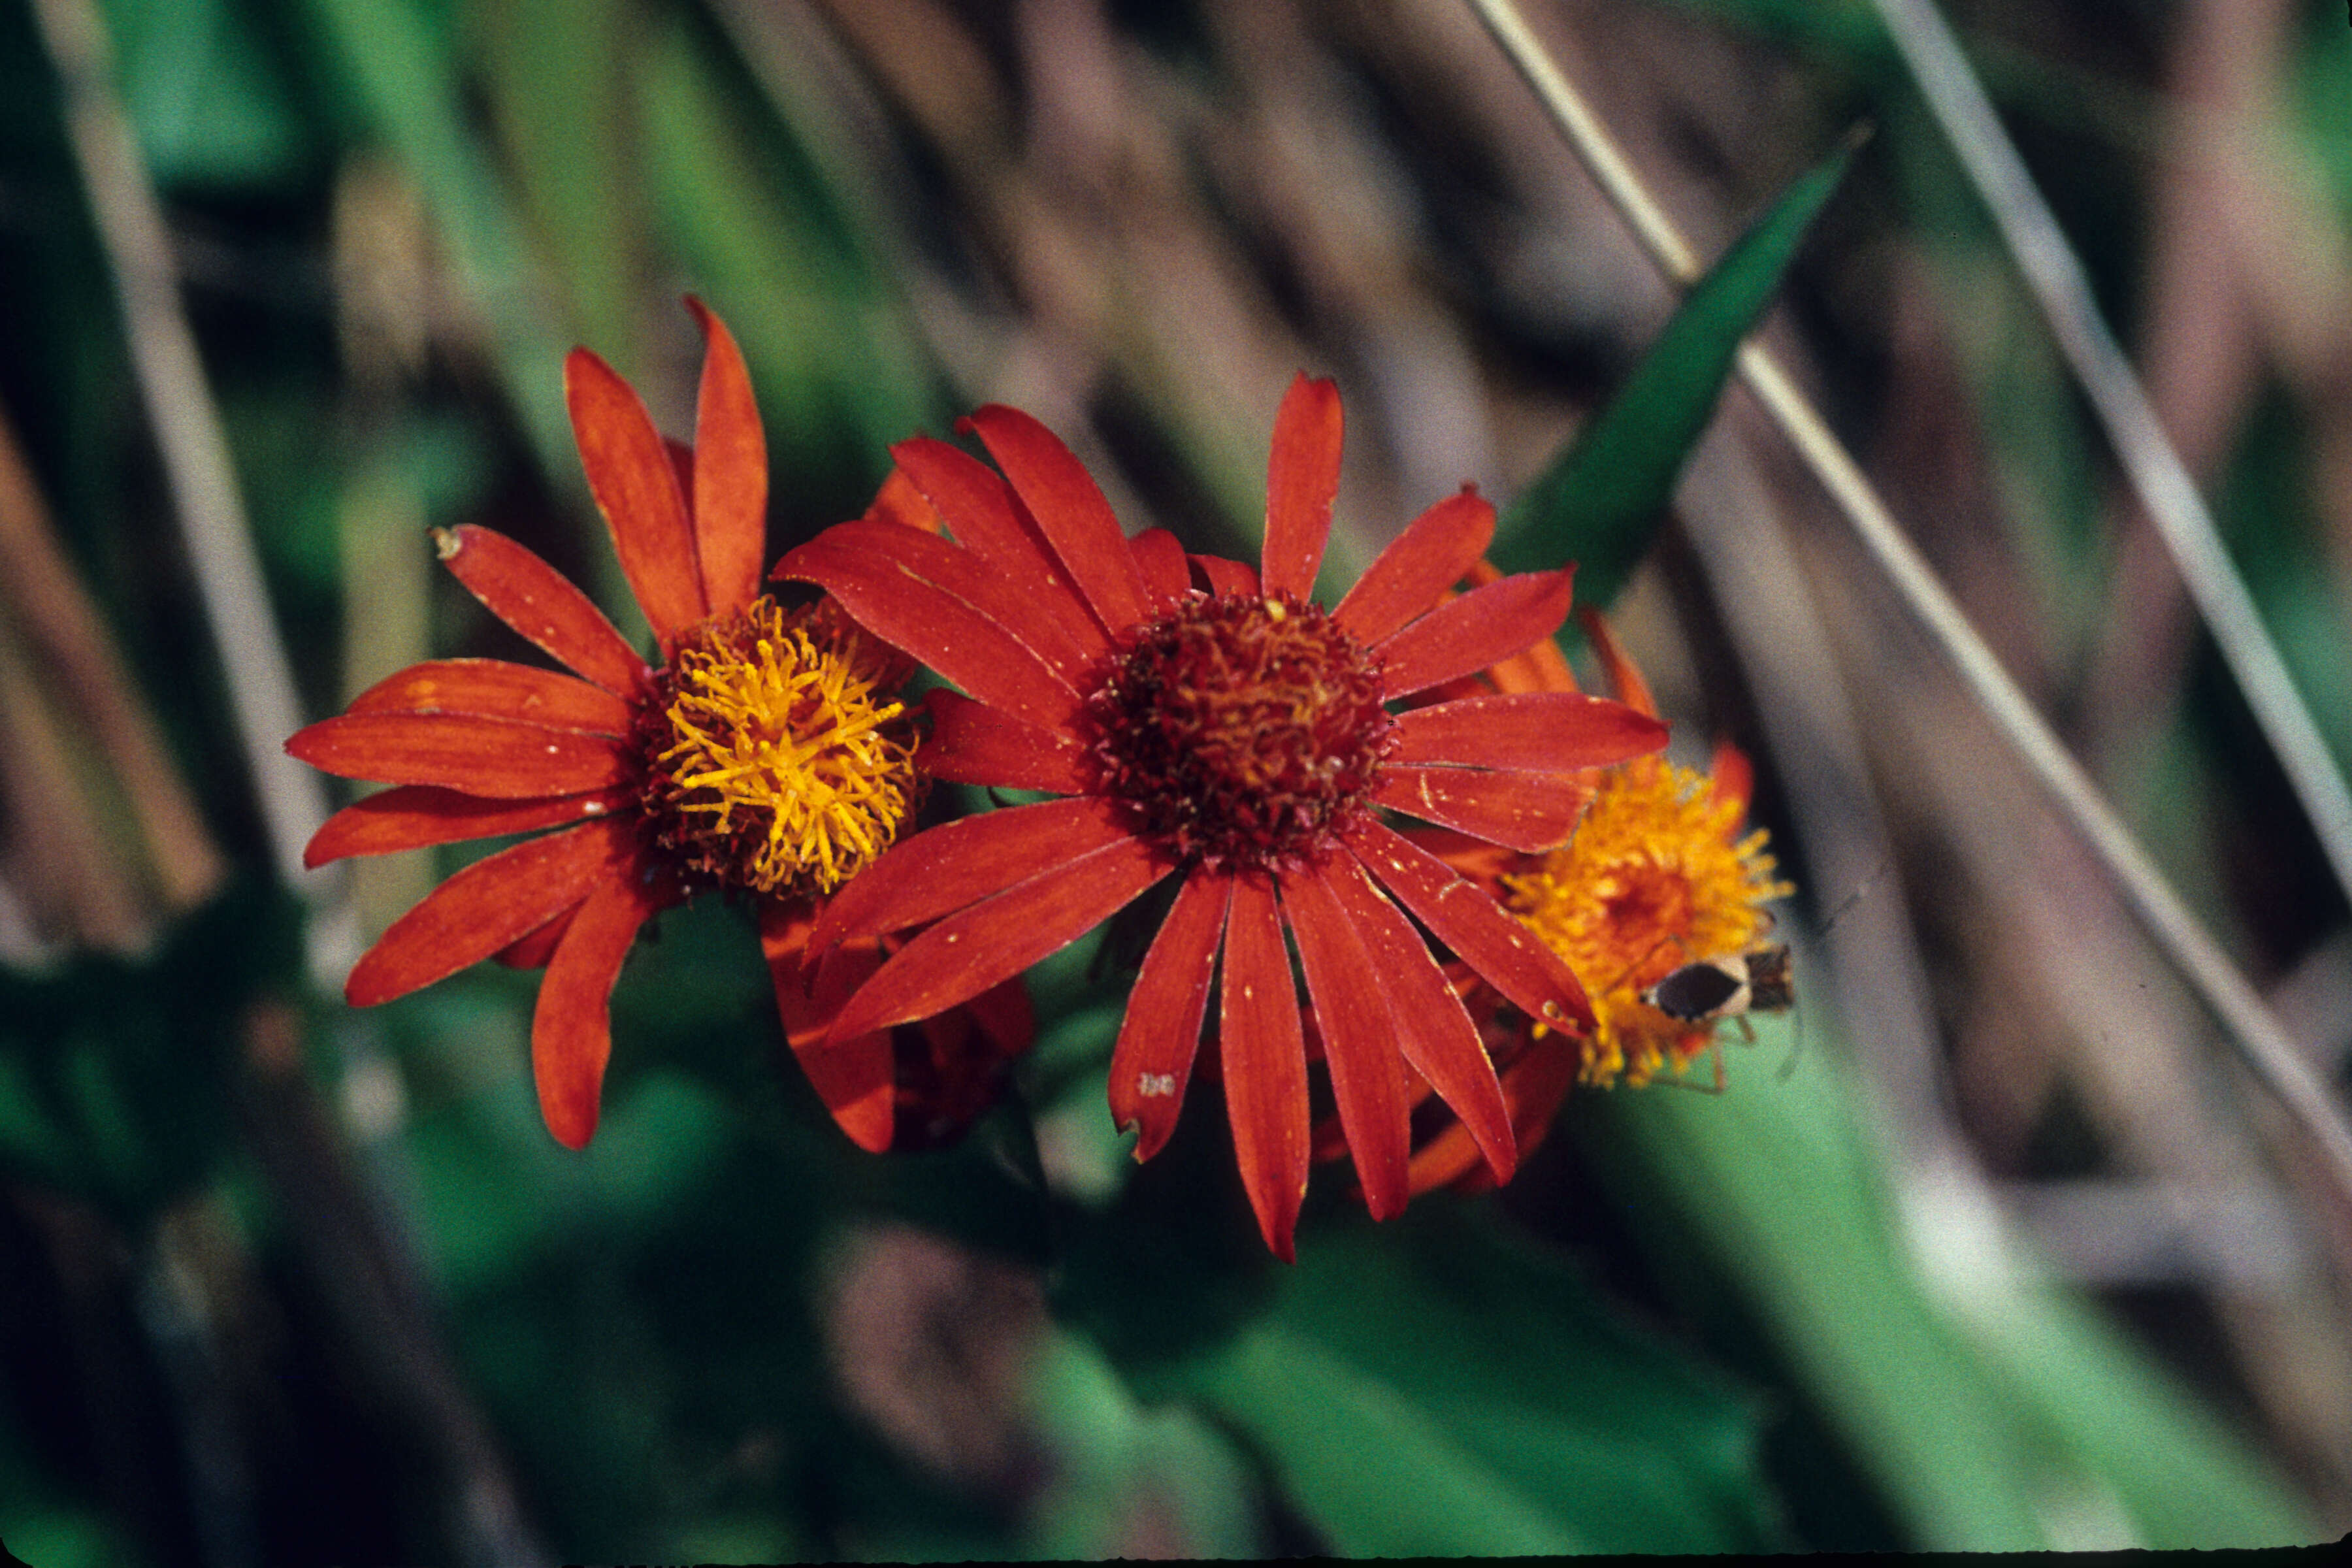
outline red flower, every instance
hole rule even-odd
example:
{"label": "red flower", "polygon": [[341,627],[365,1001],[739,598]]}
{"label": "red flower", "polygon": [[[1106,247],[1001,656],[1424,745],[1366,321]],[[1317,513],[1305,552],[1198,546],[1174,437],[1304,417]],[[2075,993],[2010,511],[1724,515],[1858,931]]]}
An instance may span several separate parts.
{"label": "red flower", "polygon": [[[787,1036],[819,1093],[849,1136],[869,1150],[888,1147],[900,1110],[888,1030],[850,1031],[825,1040],[835,1006],[879,962],[872,941],[803,963],[820,899],[884,851],[915,803],[912,734],[895,693],[909,668],[857,633],[827,604],[788,612],[760,593],[767,482],[764,441],[741,356],[723,322],[689,299],[708,338],[694,448],[664,443],[635,393],[597,355],[576,349],[565,363],[565,391],[583,465],[630,586],[659,641],[664,664],[650,667],[581,591],[522,545],[478,526],[436,533],[442,561],[490,611],[580,677],[487,658],[434,661],[403,669],[287,742],[289,752],[331,773],[397,784],[333,816],[305,849],[307,865],[545,827],[562,827],[469,865],[396,921],[352,971],[345,994],[354,1006],[391,1001],[488,956],[517,967],[546,966],[531,1027],[534,1076],[550,1131],[575,1149],[593,1136],[610,1044],[608,996],[640,926],[656,912],[712,885],[751,892]],[[969,1020],[942,1020],[921,1047],[933,1058],[977,1025],[992,1047],[976,1058],[982,1069],[1026,1040],[1025,1002],[1015,990],[981,999]]]}
{"label": "red flower", "polygon": [[1532,851],[1567,837],[1581,796],[1568,773],[1658,749],[1664,727],[1621,705],[1573,694],[1484,695],[1391,714],[1385,706],[1466,677],[1552,633],[1570,605],[1569,571],[1507,578],[1442,603],[1492,536],[1493,509],[1469,489],[1430,509],[1329,612],[1307,600],[1326,542],[1339,471],[1342,414],[1331,383],[1298,377],[1284,401],[1273,440],[1263,574],[1240,563],[1186,554],[1164,530],[1124,539],[1103,496],[1065,446],[1029,416],[991,405],[968,420],[1005,476],[940,442],[918,438],[894,448],[901,471],[943,518],[956,542],[869,522],[842,524],[784,558],[777,574],[821,584],[857,622],[964,688],[934,693],[923,763],[938,777],[1069,796],[966,818],[902,842],[831,903],[812,939],[820,946],[930,923],[846,1004],[832,1030],[842,1037],[938,1013],[1059,949],[1172,873],[1181,885],[1138,977],[1114,1054],[1109,1102],[1119,1124],[1139,1126],[1139,1159],[1157,1152],[1175,1125],[1222,952],[1219,1038],[1225,1097],[1244,1181],[1268,1245],[1286,1259],[1309,1166],[1307,1067],[1284,928],[1294,939],[1324,1037],[1331,1085],[1373,1214],[1394,1215],[1406,1199],[1409,1070],[1454,1107],[1498,1177],[1514,1168],[1516,1150],[1494,1068],[1412,918],[1517,1005],[1560,1026],[1590,1026],[1591,1008],[1572,973],[1492,900],[1378,819],[1383,806]]}

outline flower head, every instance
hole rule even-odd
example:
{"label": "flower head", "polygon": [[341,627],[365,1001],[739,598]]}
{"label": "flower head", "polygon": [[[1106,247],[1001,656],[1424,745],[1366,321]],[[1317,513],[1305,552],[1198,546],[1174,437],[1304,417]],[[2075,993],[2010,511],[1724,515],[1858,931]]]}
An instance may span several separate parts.
{"label": "flower head", "polygon": [[[635,393],[597,356],[580,349],[566,363],[565,393],[586,473],[632,590],[659,641],[663,662],[649,666],[578,589],[521,544],[478,526],[436,533],[441,560],[489,610],[577,676],[491,659],[442,660],[410,667],[362,693],[344,715],[310,726],[288,741],[289,752],[330,773],[396,784],[335,815],[305,849],[308,864],[541,828],[559,828],[468,866],[395,922],[352,971],[345,994],[355,1006],[387,1002],[486,957],[547,971],[533,1016],[532,1056],[542,1110],[555,1137],[576,1148],[593,1134],[610,1040],[607,997],[639,929],[656,911],[711,886],[752,895],[786,1032],[835,1117],[861,1145],[887,1147],[900,1111],[890,1036],[878,1030],[820,1047],[845,975],[871,973],[876,944],[839,956],[830,971],[804,961],[815,905],[893,843],[916,803],[912,723],[895,694],[910,668],[824,603],[789,611],[760,592],[767,481],[763,438],[741,357],[723,322],[689,300],[709,339],[693,449],[664,443]],[[1016,1007],[998,997],[992,1022],[1025,1036]]]}
{"label": "flower head", "polygon": [[1664,727],[1624,706],[1569,692],[1483,693],[1394,712],[1389,705],[1444,689],[1551,635],[1570,603],[1569,571],[1506,578],[1450,596],[1492,537],[1493,509],[1469,489],[1430,509],[1329,611],[1309,602],[1338,484],[1342,415],[1332,384],[1298,377],[1275,429],[1262,565],[1187,554],[1163,530],[1127,539],[1079,461],[1035,420],[1009,407],[986,406],[967,421],[1003,471],[927,438],[895,447],[900,471],[944,521],[953,541],[865,521],[839,526],[784,558],[777,574],[819,584],[861,625],[963,688],[934,692],[922,763],[938,777],[1065,796],[954,822],[902,841],[831,903],[813,936],[818,946],[925,926],[843,1006],[836,1035],[929,1016],[1061,948],[1166,878],[1179,879],[1174,900],[1143,962],[1113,1055],[1110,1108],[1149,1158],[1174,1130],[1219,968],[1217,1036],[1225,1099],[1244,1184],[1268,1245],[1286,1258],[1309,1165],[1307,1061],[1286,938],[1296,945],[1339,1112],[1375,1215],[1395,1214],[1406,1198],[1410,1081],[1427,1082],[1456,1112],[1498,1179],[1511,1172],[1517,1151],[1494,1066],[1415,920],[1501,995],[1560,1028],[1591,1026],[1591,1008],[1570,969],[1493,900],[1381,819],[1391,809],[1531,854],[1564,842],[1584,801],[1576,772],[1659,749]]}

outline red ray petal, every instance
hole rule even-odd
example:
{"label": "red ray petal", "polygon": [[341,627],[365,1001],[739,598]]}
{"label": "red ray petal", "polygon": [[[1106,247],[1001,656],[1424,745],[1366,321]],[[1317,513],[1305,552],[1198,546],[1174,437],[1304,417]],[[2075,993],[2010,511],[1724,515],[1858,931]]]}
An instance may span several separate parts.
{"label": "red ray petal", "polygon": [[1159,608],[1165,609],[1181,601],[1190,591],[1191,578],[1185,553],[1174,535],[1165,529],[1150,528],[1129,541],[1148,591]]}
{"label": "red ray petal", "polygon": [[1580,623],[1601,664],[1613,697],[1644,713],[1654,715],[1658,710],[1647,682],[1614,637],[1604,617],[1598,611],[1588,610],[1580,615]]}
{"label": "red ray petal", "polygon": [[686,302],[704,331],[708,342],[699,386],[690,496],[692,524],[703,587],[712,614],[741,611],[759,595],[766,529],[767,467],[764,436],[741,352],[725,324],[698,299],[688,295]]}
{"label": "red ray petal", "polygon": [[962,421],[979,435],[1081,594],[1113,637],[1151,616],[1151,603],[1140,573],[1108,501],[1075,455],[1040,422],[1017,409],[990,404]]}
{"label": "red ray petal", "polygon": [[1110,642],[1090,608],[1063,570],[1034,522],[1023,516],[1004,479],[974,458],[945,443],[927,437],[915,437],[891,448],[901,468],[946,521],[955,538],[1038,598],[1042,608],[1091,658],[1108,650]]}
{"label": "red ray petal", "polygon": [[1352,860],[1333,860],[1325,869],[1328,889],[1361,942],[1404,1059],[1469,1128],[1499,1183],[1508,1181],[1517,1162],[1513,1123],[1496,1072],[1462,1002],[1420,934]]}
{"label": "red ray petal", "polygon": [[[1075,712],[1079,700],[1072,683],[1024,639],[1024,631],[1051,643],[1051,627],[1031,612],[1017,612],[1011,626],[930,575],[937,563],[908,558],[900,546],[950,552],[963,560],[953,574],[977,581],[983,567],[957,546],[908,529],[862,522],[838,524],[783,557],[775,574],[816,583],[830,592],[852,617],[878,638],[909,653],[978,699],[1034,723],[1057,729]],[[1008,584],[991,575],[990,605],[1011,594]]]}
{"label": "red ray petal", "polygon": [[1573,567],[1554,572],[1529,574],[1504,578],[1448,601],[1375,646],[1385,661],[1384,693],[1390,699],[1403,697],[1475,672],[1554,634],[1565,617],[1572,596]]}
{"label": "red ray petal", "polygon": [[621,968],[640,928],[662,905],[654,889],[638,878],[600,883],[573,914],[540,986],[532,1026],[532,1066],[543,1118],[551,1134],[568,1148],[580,1149],[591,1140],[598,1121],[601,1085],[611,1049],[609,999]]}
{"label": "red ray petal", "polygon": [[873,974],[881,961],[873,942],[862,942],[833,950],[812,969],[803,960],[815,915],[808,900],[767,900],[759,905],[760,933],[787,1041],[812,1085],[845,1133],[860,1147],[875,1153],[889,1148],[895,1130],[895,1063],[888,1031],[876,1031],[834,1045],[824,1044],[824,1032],[845,1001]]}
{"label": "red ray petal", "polygon": [[601,687],[552,671],[492,659],[468,658],[430,661],[411,666],[370,687],[350,703],[348,712],[463,713],[619,737],[629,735],[634,722],[632,706]]}
{"label": "red ray petal", "polygon": [[823,911],[814,941],[820,947],[919,925],[1013,887],[1039,873],[1133,837],[1114,808],[1101,801],[1083,797],[990,811],[930,828],[897,845],[837,890]]}
{"label": "red ray petal", "polygon": [[1496,521],[1493,507],[1466,485],[1462,492],[1433,505],[1381,552],[1331,613],[1343,628],[1368,645],[1383,640],[1429,607],[1467,573],[1491,542]]}
{"label": "red ray petal", "polygon": [[399,784],[437,784],[491,798],[512,799],[581,794],[622,784],[628,779],[628,761],[610,738],[492,719],[450,714],[366,713],[331,718],[307,727],[288,740],[285,750],[300,760],[338,776]]}
{"label": "red ray petal", "polygon": [[1064,734],[1040,728],[940,687],[925,694],[932,728],[919,752],[919,765],[937,778],[957,782],[1074,795],[1086,789],[1085,749]]}
{"label": "red ray petal", "polygon": [[1365,816],[1342,831],[1342,841],[1378,883],[1412,912],[1435,937],[1532,1019],[1555,1028],[1593,1028],[1593,1016],[1583,988],[1561,959],[1487,894],[1394,830]]}
{"label": "red ray petal", "polygon": [[1256,596],[1261,591],[1256,572],[1247,564],[1219,557],[1195,554],[1189,557],[1190,563],[1208,584],[1208,591],[1214,596]]}
{"label": "red ray petal", "polygon": [[1385,764],[1369,797],[1375,803],[1513,848],[1533,853],[1555,847],[1569,839],[1590,796],[1590,789],[1572,775],[1451,768],[1419,768]]}
{"label": "red ray petal", "polygon": [[1018,975],[986,990],[965,1004],[964,1010],[982,1036],[1007,1058],[1028,1047],[1035,1031],[1034,1007]]}
{"label": "red ray petal", "polygon": [[354,1006],[378,1005],[436,981],[515,942],[584,900],[597,885],[628,876],[635,837],[629,824],[606,820],[526,841],[461,869],[396,921],[354,967],[345,985],[346,999]]}
{"label": "red ray petal", "polygon": [[845,1038],[859,1033],[930,1016],[980,994],[1069,943],[1136,898],[1172,869],[1172,863],[1139,840],[1125,837],[945,918],[908,943],[845,1007],[829,1029],[829,1037]]}
{"label": "red ray petal", "polygon": [[1369,1210],[1376,1220],[1401,1214],[1407,1200],[1407,1161],[1410,1141],[1407,1092],[1395,1026],[1374,965],[1355,931],[1348,910],[1339,903],[1321,872],[1312,869],[1281,878],[1282,902],[1315,1008],[1336,1102]]}
{"label": "red ray petal", "polygon": [[1713,749],[1709,775],[1711,791],[1717,798],[1738,802],[1743,819],[1735,823],[1730,830],[1735,841],[1746,832],[1745,814],[1752,799],[1754,775],[1752,763],[1744,752],[1727,740],[1718,740]]}
{"label": "red ray petal", "polygon": [[1231,875],[1196,871],[1188,876],[1145,957],[1129,998],[1111,1063],[1108,1100],[1115,1126],[1140,1128],[1134,1157],[1148,1160],[1162,1147],[1177,1123],[1200,1039],[1216,951],[1225,926],[1233,883]]}
{"label": "red ray petal", "polygon": [[612,535],[624,574],[662,645],[667,648],[679,634],[707,616],[709,609],[685,497],[660,436],[634,390],[599,357],[586,349],[574,349],[566,358],[564,374],[566,401],[589,486]]}
{"label": "red ray petal", "polygon": [[1666,743],[1667,726],[1624,705],[1568,691],[1476,696],[1395,714],[1398,742],[1390,760],[1400,764],[1445,763],[1538,772],[1562,773],[1610,764],[1661,749]]}
{"label": "red ray petal", "polygon": [[521,636],[592,682],[627,700],[636,697],[649,673],[645,661],[583,593],[533,552],[499,532],[471,524],[434,531],[438,558],[487,608]]}
{"label": "red ray petal", "polygon": [[1220,1026],[1222,1074],[1239,1169],[1268,1247],[1285,1262],[1295,1262],[1294,1230],[1307,1181],[1309,1147],[1306,1060],[1297,1003],[1270,882],[1259,876],[1244,876],[1235,880],[1223,946]]}
{"label": "red ray petal", "polygon": [[588,820],[633,809],[635,792],[626,788],[546,799],[501,801],[426,785],[403,785],[373,795],[333,815],[304,848],[304,865],[312,868],[351,857],[377,855]]}
{"label": "red ray petal", "polygon": [[491,955],[492,961],[510,969],[526,970],[543,968],[548,964],[578,909],[577,905]]}
{"label": "red ray petal", "polygon": [[1262,579],[1268,591],[1286,591],[1303,600],[1310,596],[1329,531],[1331,510],[1339,485],[1343,432],[1343,412],[1334,382],[1298,374],[1287,390],[1275,425],[1269,465],[1265,526],[1262,553]]}

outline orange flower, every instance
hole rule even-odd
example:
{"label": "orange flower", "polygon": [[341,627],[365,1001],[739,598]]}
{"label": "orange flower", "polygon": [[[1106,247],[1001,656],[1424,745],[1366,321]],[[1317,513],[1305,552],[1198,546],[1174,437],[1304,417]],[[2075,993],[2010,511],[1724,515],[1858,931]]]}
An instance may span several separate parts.
{"label": "orange flower", "polygon": [[[1588,1037],[1571,1037],[1517,1012],[1467,974],[1456,974],[1483,1018],[1522,1151],[1539,1143],[1573,1084],[1643,1086],[1663,1077],[1676,1078],[1714,1043],[1717,1019],[1675,1016],[1648,1000],[1651,989],[1684,966],[1747,954],[1769,932],[1771,919],[1761,906],[1793,890],[1775,878],[1765,831],[1744,825],[1753,773],[1745,756],[1728,744],[1717,745],[1709,776],[1647,754],[1602,772],[1575,834],[1565,845],[1538,855],[1515,855],[1457,843],[1431,845],[1455,869],[1490,889],[1577,973],[1592,1003],[1595,1025]],[[1456,1121],[1433,1114],[1412,1162],[1412,1191],[1486,1185],[1474,1142]],[[1614,696],[1645,715],[1657,710],[1646,683],[1596,613],[1582,617]],[[1486,672],[1502,690],[1573,690],[1573,678],[1557,648],[1547,644]],[[1328,1158],[1339,1152],[1327,1128],[1318,1148]]]}
{"label": "orange flower", "polygon": [[[575,1149],[593,1136],[610,1044],[608,996],[640,927],[657,911],[711,886],[751,894],[786,1034],[820,1095],[848,1135],[868,1150],[888,1147],[905,1099],[936,1100],[936,1086],[899,1095],[887,1029],[823,1043],[835,1010],[880,960],[872,941],[809,962],[807,939],[824,898],[887,849],[917,802],[911,725],[895,694],[911,668],[850,626],[829,604],[787,611],[760,592],[767,484],[764,440],[741,355],[723,322],[689,298],[708,341],[693,449],[663,441],[634,391],[594,353],[576,349],[565,363],[565,393],[584,468],[632,590],[658,639],[663,663],[650,667],[582,592],[528,549],[492,531],[469,525],[435,534],[442,562],[494,614],[577,676],[491,659],[436,660],[401,670],[288,742],[289,752],[328,773],[396,784],[334,815],[306,848],[307,864],[555,826],[461,870],[390,927],[349,975],[345,995],[354,1006],[391,1001],[488,956],[517,967],[547,966],[534,1013],[531,1053],[542,1112],[554,1137]],[[977,1027],[984,1067],[1026,1043],[1026,1000],[1006,988],[935,1026],[923,1049],[972,1060],[965,1037]]]}
{"label": "orange flower", "polygon": [[1449,686],[1552,634],[1569,607],[1568,571],[1506,578],[1451,597],[1493,533],[1493,509],[1466,489],[1416,521],[1330,611],[1309,601],[1338,486],[1342,415],[1332,384],[1299,376],[1284,400],[1274,434],[1262,566],[1187,554],[1163,530],[1126,539],[1084,467],[1045,426],[1014,409],[987,406],[969,421],[1004,474],[934,440],[897,447],[899,468],[943,517],[955,542],[872,522],[843,524],[786,557],[777,574],[818,583],[860,624],[965,689],[935,693],[924,764],[939,777],[1066,796],[955,822],[904,841],[831,904],[814,938],[818,945],[929,924],[843,1008],[836,1036],[932,1015],[1063,947],[1168,877],[1181,885],[1139,973],[1113,1055],[1110,1107],[1149,1158],[1173,1131],[1202,1036],[1213,969],[1223,961],[1217,1041],[1227,1108],[1244,1184],[1269,1247],[1288,1259],[1309,1165],[1307,1065],[1286,931],[1317,1012],[1339,1116],[1375,1215],[1395,1214],[1406,1200],[1409,1082],[1433,1083],[1499,1178],[1517,1155],[1495,1070],[1413,917],[1504,996],[1556,1025],[1590,1025],[1590,1010],[1571,972],[1494,902],[1377,817],[1387,807],[1528,852],[1560,843],[1583,803],[1573,772],[1658,749],[1664,727],[1621,705],[1566,692],[1484,693],[1393,713],[1386,705]]}

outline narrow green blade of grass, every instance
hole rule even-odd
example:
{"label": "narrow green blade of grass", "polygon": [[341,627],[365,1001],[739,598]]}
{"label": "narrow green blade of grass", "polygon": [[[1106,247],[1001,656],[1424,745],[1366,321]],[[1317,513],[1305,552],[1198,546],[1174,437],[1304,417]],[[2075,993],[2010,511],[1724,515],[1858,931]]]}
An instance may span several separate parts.
{"label": "narrow green blade of grass", "polygon": [[1773,300],[1811,222],[1838,186],[1855,150],[1851,139],[1819,164],[1796,179],[1691,290],[1623,386],[1504,513],[1492,556],[1506,571],[1545,570],[1572,560],[1579,564],[1578,601],[1597,605],[1609,604],[1649,545],[1680,470],[1714,412],[1739,347]]}

